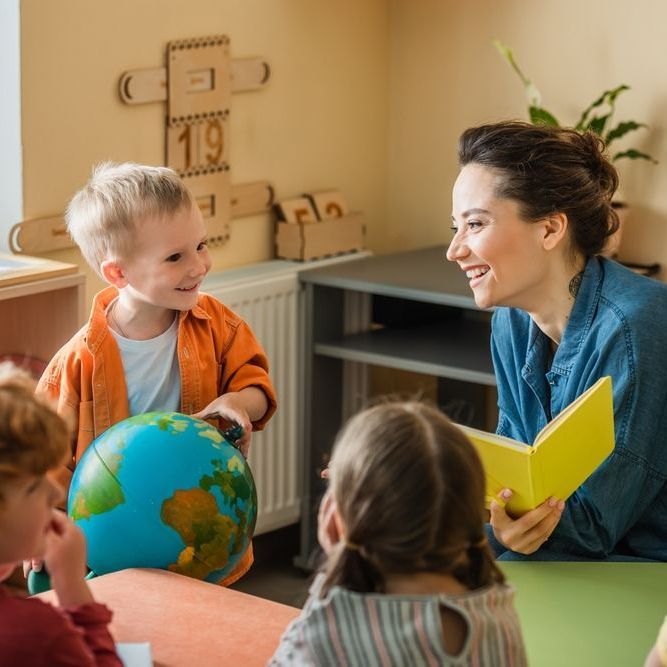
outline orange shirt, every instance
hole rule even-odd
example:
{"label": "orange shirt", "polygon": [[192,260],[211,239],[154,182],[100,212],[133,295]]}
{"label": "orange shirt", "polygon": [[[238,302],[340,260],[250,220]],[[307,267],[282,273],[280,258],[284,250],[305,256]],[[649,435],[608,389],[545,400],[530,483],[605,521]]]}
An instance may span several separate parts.
{"label": "orange shirt", "polygon": [[[120,350],[108,328],[105,310],[118,293],[114,287],[109,287],[96,294],[88,323],[67,342],[52,359],[39,382],[37,392],[49,394],[57,403],[57,410],[68,423],[74,435],[71,456],[58,479],[68,490],[75,465],[92,441],[112,425],[129,417],[128,398]],[[201,293],[194,308],[179,314],[177,350],[181,383],[181,413],[190,414],[198,412],[220,395],[252,386],[258,387],[265,393],[269,406],[264,416],[253,424],[253,430],[261,430],[276,410],[276,396],[268,374],[268,360],[262,348],[245,322],[213,297]],[[252,563],[252,550],[250,546],[236,570],[222,583],[229,584],[242,576]]]}

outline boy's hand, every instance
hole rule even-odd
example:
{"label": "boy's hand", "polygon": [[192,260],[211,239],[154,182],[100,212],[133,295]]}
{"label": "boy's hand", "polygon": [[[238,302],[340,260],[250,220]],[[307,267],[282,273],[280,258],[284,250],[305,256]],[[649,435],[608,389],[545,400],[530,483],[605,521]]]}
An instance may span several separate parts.
{"label": "boy's hand", "polygon": [[58,596],[61,606],[66,607],[75,607],[94,600],[84,580],[87,571],[86,562],[86,545],[85,538],[81,530],[64,514],[57,510],[53,510],[51,529],[47,536],[44,562],[49,573],[53,588]]}
{"label": "boy's hand", "polygon": [[252,425],[248,411],[246,406],[246,402],[240,392],[230,392],[217,398],[201,411],[192,415],[194,418],[205,419],[213,417],[220,417],[228,421],[238,423],[243,429],[243,434],[235,443],[245,458],[247,458],[251,439]]}
{"label": "boy's hand", "polygon": [[[503,506],[495,500],[490,503],[490,523],[496,538],[505,546],[513,551],[526,555],[534,553],[547,541],[559,522],[565,505],[563,501],[551,498],[517,519],[512,519],[506,512]],[[511,498],[512,494],[511,490],[505,488],[500,495],[506,502]]]}

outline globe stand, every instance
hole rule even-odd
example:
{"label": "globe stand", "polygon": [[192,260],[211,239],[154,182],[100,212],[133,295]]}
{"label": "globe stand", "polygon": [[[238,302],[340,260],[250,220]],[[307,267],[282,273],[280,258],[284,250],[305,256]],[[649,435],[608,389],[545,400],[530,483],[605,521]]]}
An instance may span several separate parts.
{"label": "globe stand", "polygon": [[[27,588],[30,595],[35,595],[49,590],[52,588],[49,575],[45,568],[43,566],[42,569],[38,571],[32,570],[28,573],[27,582]],[[86,581],[96,576],[94,572],[90,571],[85,577]]]}

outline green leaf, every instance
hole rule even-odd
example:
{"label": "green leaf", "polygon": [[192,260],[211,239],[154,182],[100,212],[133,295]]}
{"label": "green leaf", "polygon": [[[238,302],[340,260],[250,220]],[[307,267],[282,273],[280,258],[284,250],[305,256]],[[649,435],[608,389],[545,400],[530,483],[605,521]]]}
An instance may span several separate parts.
{"label": "green leaf", "polygon": [[602,136],[607,122],[611,115],[611,113],[604,116],[597,116],[592,118],[588,124],[587,129],[600,136]]}
{"label": "green leaf", "polygon": [[647,127],[647,125],[633,121],[625,121],[620,123],[614,128],[608,132],[605,138],[606,145],[608,145],[615,140],[620,138],[631,131]]}
{"label": "green leaf", "polygon": [[555,117],[548,111],[540,107],[534,106],[530,106],[529,110],[530,120],[534,125],[545,125],[555,127],[560,127],[559,123]]}
{"label": "green leaf", "polygon": [[658,161],[653,158],[649,155],[635,149],[630,149],[625,151],[617,153],[613,156],[612,161],[615,161],[622,158],[637,159],[642,159],[650,161],[654,164],[658,164]]}
{"label": "green leaf", "polygon": [[492,42],[502,57],[506,61],[519,77],[524,86],[529,105],[538,107],[541,103],[541,94],[534,84],[526,77],[515,61],[513,53],[511,49],[498,40]]}
{"label": "green leaf", "polygon": [[610,108],[609,116],[613,115],[615,105],[615,101],[619,94],[624,91],[630,89],[628,85],[622,84],[615,88],[606,90],[585,109],[575,127],[576,130],[581,131],[585,131],[589,124],[588,118],[592,111],[606,103]]}

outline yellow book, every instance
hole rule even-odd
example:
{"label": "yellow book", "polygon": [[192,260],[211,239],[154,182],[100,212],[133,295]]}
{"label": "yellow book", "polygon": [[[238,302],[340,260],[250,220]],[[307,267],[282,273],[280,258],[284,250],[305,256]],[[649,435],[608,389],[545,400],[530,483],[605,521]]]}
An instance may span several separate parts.
{"label": "yellow book", "polygon": [[614,446],[614,425],[611,377],[607,376],[600,379],[560,413],[539,432],[532,446],[506,437],[459,425],[475,446],[484,466],[487,482],[486,508],[493,499],[503,502],[497,495],[505,488],[512,489],[513,495],[507,504],[506,510],[512,516],[519,516],[536,507],[552,496],[565,501],[590,475],[611,452]]}

